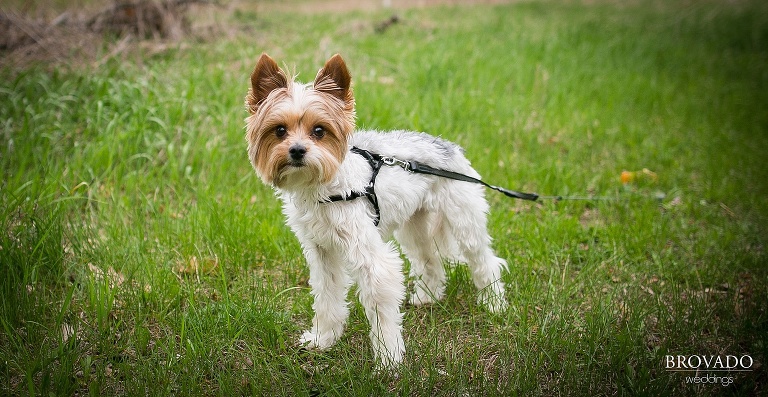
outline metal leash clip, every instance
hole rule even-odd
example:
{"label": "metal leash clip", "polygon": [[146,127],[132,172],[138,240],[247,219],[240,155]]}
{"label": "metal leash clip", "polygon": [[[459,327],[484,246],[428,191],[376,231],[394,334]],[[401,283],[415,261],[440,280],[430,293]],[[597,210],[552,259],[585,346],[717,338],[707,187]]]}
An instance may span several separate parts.
{"label": "metal leash clip", "polygon": [[409,172],[412,172],[412,170],[410,162],[402,160],[393,157],[387,156],[385,156],[381,158],[381,159],[384,164],[388,166],[392,166],[396,165],[399,166],[405,170]]}

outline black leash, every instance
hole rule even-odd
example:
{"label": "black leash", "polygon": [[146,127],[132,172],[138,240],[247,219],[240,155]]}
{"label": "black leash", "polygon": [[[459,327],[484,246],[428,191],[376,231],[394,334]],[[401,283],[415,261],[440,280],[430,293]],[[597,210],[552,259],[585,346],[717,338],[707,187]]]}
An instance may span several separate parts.
{"label": "black leash", "polygon": [[[524,200],[535,201],[541,197],[535,193],[526,193],[511,190],[497,186],[491,185],[479,179],[455,172],[439,169],[414,161],[402,161],[392,158],[395,164],[399,165],[408,171],[415,173],[434,175],[450,179],[469,182],[483,185],[491,189],[502,193],[509,197]],[[386,165],[389,158],[384,159]]]}
{"label": "black leash", "polygon": [[361,155],[367,160],[372,169],[371,179],[363,192],[352,191],[347,195],[335,195],[320,203],[348,201],[361,197],[366,197],[372,205],[375,213],[374,224],[378,225],[380,218],[380,211],[374,187],[376,178],[382,165],[393,166],[398,166],[409,172],[437,176],[450,179],[478,184],[502,193],[511,198],[533,201],[541,199],[552,199],[557,201],[566,200],[616,200],[612,197],[596,196],[543,196],[533,193],[513,191],[502,187],[491,185],[479,179],[460,173],[435,168],[417,161],[402,160],[389,156],[382,156],[357,147],[352,147],[351,152]]}
{"label": "black leash", "polygon": [[616,200],[612,197],[598,196],[543,196],[536,193],[528,192],[520,192],[489,184],[479,179],[460,173],[434,168],[425,164],[415,161],[408,161],[397,159],[393,157],[381,157],[384,164],[392,166],[397,165],[410,172],[438,176],[450,179],[479,184],[491,189],[502,193],[511,198],[520,199],[530,201],[537,201],[540,199],[550,199],[558,201],[565,200]]}

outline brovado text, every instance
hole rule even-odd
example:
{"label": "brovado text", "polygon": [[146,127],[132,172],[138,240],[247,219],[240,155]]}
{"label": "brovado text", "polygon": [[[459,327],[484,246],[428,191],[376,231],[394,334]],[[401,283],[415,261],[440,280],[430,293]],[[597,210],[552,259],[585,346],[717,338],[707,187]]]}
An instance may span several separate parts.
{"label": "brovado text", "polygon": [[720,356],[722,355],[665,355],[665,367],[667,370],[680,371],[689,371],[693,370],[708,371],[751,371],[754,361],[750,355],[745,354],[740,356],[730,355]]}

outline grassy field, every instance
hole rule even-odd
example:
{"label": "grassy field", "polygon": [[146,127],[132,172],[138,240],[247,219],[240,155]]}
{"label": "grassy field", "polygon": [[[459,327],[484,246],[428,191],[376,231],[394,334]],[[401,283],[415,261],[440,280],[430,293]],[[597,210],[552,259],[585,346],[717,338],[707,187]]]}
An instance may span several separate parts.
{"label": "grassy field", "polygon": [[[138,47],[91,68],[42,65],[0,73],[0,395],[16,395],[766,395],[768,391],[768,237],[768,105],[768,8],[762,1],[523,2],[497,6],[445,6],[399,11],[401,21],[379,34],[374,29],[391,11],[298,15],[243,8],[218,16],[228,33],[180,44],[158,54]],[[615,200],[518,202],[489,191],[494,249],[511,264],[507,274],[509,311],[492,316],[475,304],[475,292],[465,266],[449,266],[446,300],[431,307],[405,307],[404,335],[408,355],[397,376],[375,372],[364,313],[354,298],[346,335],[328,353],[302,352],[295,343],[312,316],[307,273],[298,243],[283,222],[278,201],[253,173],[245,152],[243,99],[255,61],[264,50],[308,81],[331,54],[341,52],[353,73],[359,127],[426,131],[460,143],[479,172],[491,183],[543,194],[608,196]],[[672,372],[665,365],[666,355],[745,356],[755,361],[748,371],[713,373],[733,383],[687,383],[694,372]],[[645,168],[657,174],[621,184],[620,173]]]}

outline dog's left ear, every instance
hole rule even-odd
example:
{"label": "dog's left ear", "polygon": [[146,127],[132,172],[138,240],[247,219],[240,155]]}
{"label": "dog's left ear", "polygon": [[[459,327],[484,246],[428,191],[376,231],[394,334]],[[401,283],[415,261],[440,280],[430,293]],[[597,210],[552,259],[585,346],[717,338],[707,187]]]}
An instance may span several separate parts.
{"label": "dog's left ear", "polygon": [[349,105],[353,105],[353,94],[351,88],[351,77],[344,61],[339,54],[336,54],[328,60],[323,68],[319,70],[314,82],[314,89],[321,92],[327,93],[336,97]]}

